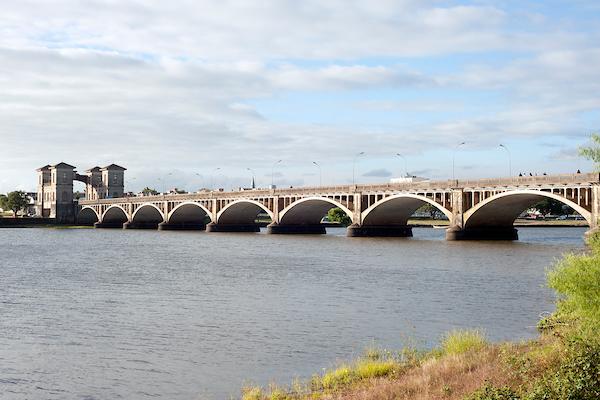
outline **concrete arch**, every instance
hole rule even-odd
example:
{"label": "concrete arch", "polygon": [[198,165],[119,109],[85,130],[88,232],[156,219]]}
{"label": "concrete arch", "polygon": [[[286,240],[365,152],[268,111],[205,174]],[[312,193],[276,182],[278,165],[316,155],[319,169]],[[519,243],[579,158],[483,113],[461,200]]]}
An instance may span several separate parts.
{"label": "concrete arch", "polygon": [[189,202],[184,202],[178,205],[172,210],[169,213],[167,217],[167,223],[204,223],[205,219],[208,216],[212,223],[212,219],[211,212],[205,207],[199,203],[188,201]]}
{"label": "concrete arch", "polygon": [[279,225],[318,225],[330,209],[337,207],[341,209],[353,220],[353,212],[340,203],[329,198],[321,197],[307,197],[294,202],[279,213]]}
{"label": "concrete arch", "polygon": [[144,203],[137,208],[133,213],[130,221],[134,224],[144,224],[157,225],[165,220],[163,213],[157,206],[151,203]]}
{"label": "concrete arch", "polygon": [[216,223],[226,225],[236,224],[249,225],[255,224],[256,217],[261,212],[266,212],[273,221],[274,215],[268,208],[258,201],[243,199],[245,200],[237,200],[227,205],[217,214]]}
{"label": "concrete arch", "polygon": [[100,222],[100,217],[94,208],[88,206],[84,206],[79,212],[76,219],[78,224],[87,225],[91,225],[96,222]]}
{"label": "concrete arch", "polygon": [[373,204],[362,213],[361,218],[363,226],[374,225],[382,226],[389,225],[406,225],[409,218],[413,215],[416,210],[425,204],[431,204],[439,210],[450,220],[452,220],[452,212],[433,200],[427,197],[408,193],[403,193],[384,198]]}
{"label": "concrete arch", "polygon": [[533,190],[520,190],[516,191],[504,192],[493,196],[481,202],[464,213],[463,218],[463,229],[483,227],[512,227],[515,220],[523,211],[545,198],[550,198],[559,201],[572,208],[577,212],[587,221],[588,225],[592,225],[592,217],[591,213],[575,203],[559,195],[548,192]]}
{"label": "concrete arch", "polygon": [[112,205],[104,211],[100,222],[105,223],[123,223],[129,221],[129,217],[126,211],[121,206],[117,205]]}

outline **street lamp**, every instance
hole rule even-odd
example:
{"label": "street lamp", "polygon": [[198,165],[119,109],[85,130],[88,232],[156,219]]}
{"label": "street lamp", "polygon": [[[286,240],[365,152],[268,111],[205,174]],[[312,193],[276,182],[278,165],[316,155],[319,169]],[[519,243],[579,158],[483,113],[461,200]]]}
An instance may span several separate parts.
{"label": "street lamp", "polygon": [[172,172],[169,172],[165,177],[163,181],[163,193],[167,192],[166,191],[167,179],[167,177],[172,176]]}
{"label": "street lamp", "polygon": [[280,160],[276,161],[272,166],[271,181],[271,188],[275,187],[274,186],[274,169],[276,165],[282,162],[281,158]]}
{"label": "street lamp", "polygon": [[408,177],[409,175],[407,169],[407,161],[405,156],[399,153],[396,153],[397,156],[402,158],[404,160],[405,170],[405,176]]}
{"label": "street lamp", "polygon": [[131,177],[133,178],[130,178],[126,180],[127,184],[127,186],[129,186],[133,183],[131,182],[137,179],[135,177]]}
{"label": "street lamp", "polygon": [[509,176],[510,177],[512,177],[512,165],[511,154],[508,148],[503,144],[499,144],[499,147],[503,148],[507,153],[508,155]]}
{"label": "street lamp", "polygon": [[455,180],[455,159],[456,153],[460,146],[467,144],[465,143],[467,142],[462,142],[455,146],[453,154],[452,171],[452,179]]}
{"label": "street lamp", "polygon": [[162,186],[163,187],[164,186],[162,182],[163,182],[163,178],[162,180],[161,177],[158,177],[157,180],[157,186],[156,188],[160,190]]}
{"label": "street lamp", "polygon": [[195,176],[198,176],[200,181],[200,186],[204,185],[203,184],[203,175],[199,173],[195,173]]}
{"label": "street lamp", "polygon": [[214,173],[222,168],[218,167],[214,169],[211,174],[211,190],[214,190]]}
{"label": "street lamp", "polygon": [[355,184],[355,171],[356,163],[358,159],[360,156],[365,154],[365,152],[364,151],[355,155],[353,162],[353,177],[352,182],[354,186]]}
{"label": "street lamp", "polygon": [[313,161],[312,164],[314,164],[319,170],[319,186],[322,186],[322,173],[321,166],[315,161]]}
{"label": "street lamp", "polygon": [[256,188],[255,187],[255,173],[253,169],[249,168],[246,169],[252,173],[252,189]]}

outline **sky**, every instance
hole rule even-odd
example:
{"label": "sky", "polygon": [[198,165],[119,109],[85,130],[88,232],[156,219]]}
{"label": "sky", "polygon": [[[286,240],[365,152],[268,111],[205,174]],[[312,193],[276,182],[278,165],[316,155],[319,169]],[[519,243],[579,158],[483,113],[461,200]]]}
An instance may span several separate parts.
{"label": "sky", "polygon": [[381,0],[275,1],[220,0],[126,1],[9,0],[2,3],[0,25],[0,192],[36,189],[36,167],[63,161],[76,166],[79,172],[113,163],[126,167],[126,189],[136,191],[148,186],[162,190],[175,187],[191,190],[214,186],[228,189],[248,185],[253,175],[258,185],[296,186],[386,182],[405,173],[435,179],[496,177],[522,173],[567,173],[590,170],[593,165],[577,156],[577,147],[588,144],[590,133],[600,131],[600,3],[596,1],[446,1]]}

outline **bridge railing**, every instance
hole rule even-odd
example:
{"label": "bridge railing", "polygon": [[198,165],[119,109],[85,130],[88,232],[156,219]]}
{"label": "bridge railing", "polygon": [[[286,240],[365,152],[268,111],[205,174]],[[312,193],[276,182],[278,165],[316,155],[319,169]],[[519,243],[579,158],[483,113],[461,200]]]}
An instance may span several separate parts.
{"label": "bridge railing", "polygon": [[194,193],[145,196],[134,196],[110,199],[88,200],[79,200],[80,205],[107,204],[134,202],[180,201],[193,200],[227,199],[280,196],[297,196],[332,194],[351,194],[359,192],[404,191],[447,191],[453,188],[488,188],[557,185],[584,184],[600,183],[600,173],[575,173],[570,174],[493,178],[470,180],[450,180],[428,181],[396,183],[341,185],[310,187],[299,187],[275,189],[260,189],[237,191],[210,191]]}

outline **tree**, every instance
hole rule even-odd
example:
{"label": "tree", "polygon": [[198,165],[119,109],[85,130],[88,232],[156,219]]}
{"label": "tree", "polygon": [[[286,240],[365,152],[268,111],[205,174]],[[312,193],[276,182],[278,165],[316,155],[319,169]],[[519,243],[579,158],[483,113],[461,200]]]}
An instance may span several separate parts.
{"label": "tree", "polygon": [[579,147],[579,154],[587,159],[592,160],[595,164],[595,169],[600,170],[600,133],[592,133],[591,136],[592,145],[585,147]]}
{"label": "tree", "polygon": [[430,218],[433,219],[440,219],[444,216],[442,212],[436,207],[431,204],[427,203],[422,206],[415,211],[415,213],[425,213],[429,214]]}
{"label": "tree", "polygon": [[547,198],[532,206],[536,209],[543,215],[551,214],[556,215],[560,215],[574,213],[573,209],[565,205],[561,202],[557,200]]}
{"label": "tree", "polygon": [[7,196],[3,194],[0,194],[0,209],[3,209],[1,210],[6,211],[8,208],[7,200]]}
{"label": "tree", "polygon": [[327,217],[330,222],[337,222],[343,225],[347,226],[351,224],[352,222],[350,217],[341,209],[336,207],[329,210],[327,214]]}
{"label": "tree", "polygon": [[0,208],[13,211],[14,215],[16,218],[17,212],[25,208],[29,203],[26,193],[22,191],[14,191],[4,195],[0,195]]}
{"label": "tree", "polygon": [[155,189],[147,187],[145,187],[142,191],[142,192],[144,196],[156,195],[160,194]]}

